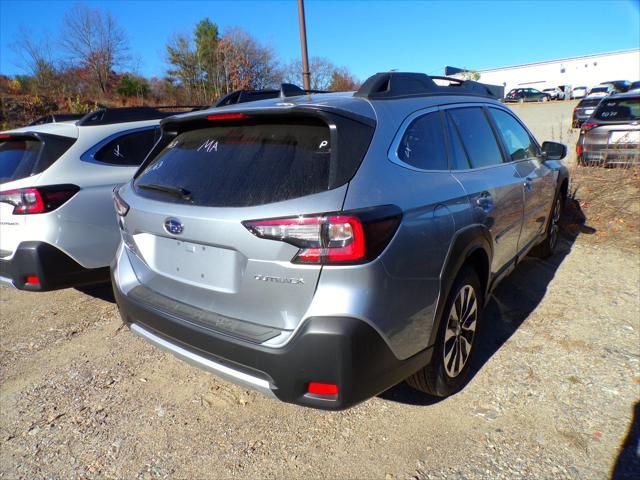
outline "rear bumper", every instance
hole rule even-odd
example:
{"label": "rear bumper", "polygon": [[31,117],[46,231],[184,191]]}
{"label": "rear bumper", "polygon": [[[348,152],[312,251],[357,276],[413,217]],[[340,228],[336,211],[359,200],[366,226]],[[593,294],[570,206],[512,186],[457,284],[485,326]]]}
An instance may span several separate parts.
{"label": "rear bumper", "polygon": [[[114,280],[114,292],[122,318],[132,331],[158,346],[193,364],[243,386],[250,387],[286,402],[322,409],[333,410],[345,409],[380,393],[403,380],[421,368],[430,360],[431,350],[427,349],[406,360],[398,360],[378,333],[366,323],[358,319],[341,317],[309,317],[287,344],[280,348],[269,347],[213,332],[184,318],[179,318],[128,296],[122,292]],[[339,394],[332,399],[307,394],[307,387],[310,382],[338,384]]]}
{"label": "rear bumper", "polygon": [[[8,259],[0,259],[0,280],[21,290],[36,291],[46,291],[109,281],[109,268],[87,269],[83,267],[59,249],[45,242],[30,241],[20,243],[12,257]],[[39,283],[27,283],[27,277],[37,277]]]}

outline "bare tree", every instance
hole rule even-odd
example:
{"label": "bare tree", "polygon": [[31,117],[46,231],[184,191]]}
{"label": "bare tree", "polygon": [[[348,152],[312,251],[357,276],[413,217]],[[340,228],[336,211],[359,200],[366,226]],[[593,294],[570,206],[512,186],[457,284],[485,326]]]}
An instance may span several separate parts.
{"label": "bare tree", "polygon": [[[310,57],[310,63],[311,89],[316,90],[328,90],[331,86],[333,74],[338,68],[330,61],[323,57]],[[286,66],[284,73],[285,81],[298,85],[302,85],[302,65],[300,59],[293,61]]]}
{"label": "bare tree", "polygon": [[46,34],[37,39],[33,35],[31,31],[21,28],[15,40],[11,45],[17,57],[16,65],[34,78],[37,91],[34,93],[42,93],[49,94],[55,87],[57,74],[57,70],[50,47],[51,43]]}
{"label": "bare tree", "polygon": [[107,93],[110,76],[114,68],[124,66],[128,59],[129,44],[126,32],[118,26],[110,12],[91,9],[83,5],[77,5],[65,15],[62,33],[61,45],[73,62],[91,71],[101,92]]}

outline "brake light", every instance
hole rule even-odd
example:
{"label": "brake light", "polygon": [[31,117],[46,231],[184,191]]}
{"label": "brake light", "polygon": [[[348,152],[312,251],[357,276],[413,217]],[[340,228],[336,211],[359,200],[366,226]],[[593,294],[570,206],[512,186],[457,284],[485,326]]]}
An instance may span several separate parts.
{"label": "brake light", "polygon": [[32,286],[36,286],[40,284],[39,277],[37,276],[28,276],[26,277],[25,278],[25,283],[30,285]]}
{"label": "brake light", "polygon": [[584,122],[581,127],[584,132],[588,131],[591,129],[600,126],[596,123],[588,122]]}
{"label": "brake light", "polygon": [[577,145],[576,148],[576,153],[577,155],[581,155],[583,152],[583,146],[581,145]]}
{"label": "brake light", "polygon": [[0,140],[5,140],[11,138],[11,135],[7,134],[0,134]]}
{"label": "brake light", "polygon": [[399,224],[401,216],[399,208],[391,206],[386,206],[365,210],[335,214],[327,214],[249,221],[242,222],[247,229],[260,238],[285,242],[301,248],[291,261],[300,264],[340,265],[365,263],[374,259],[382,252],[393,236]]}
{"label": "brake light", "polygon": [[251,118],[248,115],[240,113],[224,113],[220,114],[207,115],[207,121],[216,121],[235,120],[239,120]]}
{"label": "brake light", "polygon": [[8,203],[14,206],[13,214],[18,215],[47,213],[56,209],[65,203],[79,191],[79,187],[72,185],[60,185],[58,186],[53,186],[17,189],[0,192],[0,202]]}

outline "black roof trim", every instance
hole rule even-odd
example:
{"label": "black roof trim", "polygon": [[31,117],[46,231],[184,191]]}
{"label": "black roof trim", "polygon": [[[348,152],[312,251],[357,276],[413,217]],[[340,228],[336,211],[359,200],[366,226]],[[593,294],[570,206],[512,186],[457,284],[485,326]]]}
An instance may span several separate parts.
{"label": "black roof trim", "polygon": [[35,120],[26,126],[33,126],[46,124],[51,123],[55,123],[81,119],[86,114],[48,114],[40,117]]}
{"label": "black roof trim", "polygon": [[190,111],[200,110],[207,107],[202,106],[182,105],[173,106],[167,105],[168,106],[145,107],[104,108],[88,113],[81,118],[77,123],[78,126],[92,126],[112,124],[147,120],[160,119],[181,113],[186,113],[185,110]]}
{"label": "black roof trim", "polygon": [[[441,76],[430,76],[422,73],[402,72],[380,72],[368,78],[354,96],[375,100],[395,99],[418,96],[443,95],[468,95],[495,98],[499,98],[500,94],[498,89],[503,88],[473,81]],[[443,86],[435,84],[434,79],[450,81],[450,85]]]}
{"label": "black roof trim", "polygon": [[321,90],[305,90],[294,84],[288,83],[282,83],[279,90],[273,89],[243,90],[236,90],[218,99],[212,106],[215,107],[220,107],[237,104],[267,99],[271,99],[279,97],[283,99],[289,97],[300,96],[308,94],[327,93],[327,91]]}

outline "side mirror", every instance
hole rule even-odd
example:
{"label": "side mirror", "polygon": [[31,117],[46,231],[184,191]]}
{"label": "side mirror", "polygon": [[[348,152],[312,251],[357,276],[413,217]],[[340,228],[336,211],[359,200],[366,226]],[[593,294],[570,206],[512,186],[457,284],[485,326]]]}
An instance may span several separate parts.
{"label": "side mirror", "polygon": [[542,155],[544,160],[561,160],[565,158],[567,154],[567,149],[566,145],[560,143],[549,141],[545,141],[542,145]]}

